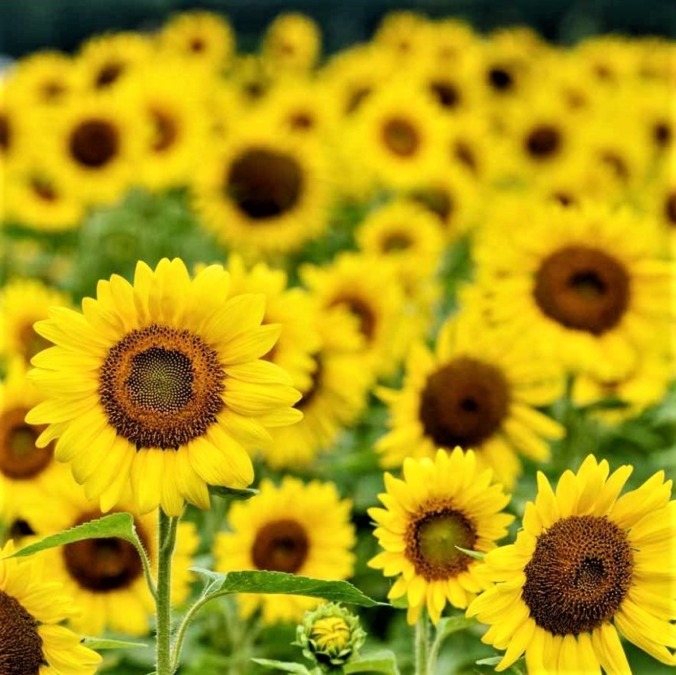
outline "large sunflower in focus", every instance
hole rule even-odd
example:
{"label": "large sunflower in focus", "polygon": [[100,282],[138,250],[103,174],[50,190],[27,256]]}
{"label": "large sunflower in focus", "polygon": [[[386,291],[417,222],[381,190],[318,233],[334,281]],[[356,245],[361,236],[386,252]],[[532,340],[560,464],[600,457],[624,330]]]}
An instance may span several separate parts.
{"label": "large sunflower in focus", "polygon": [[248,486],[254,478],[250,457],[238,439],[250,440],[252,434],[266,437],[265,426],[296,422],[302,415],[289,407],[300,397],[287,374],[277,366],[261,359],[278,341],[279,325],[260,325],[264,314],[264,296],[230,294],[229,275],[218,265],[207,267],[191,280],[183,261],[162,259],[154,271],[141,261],[137,265],[133,286],[117,274],[99,283],[97,297],[83,300],[83,315],[65,308],[51,310],[49,319],[35,325],[39,334],[56,344],[33,358],[33,377],[47,398],[27,415],[28,423],[49,425],[37,442],[42,446],[57,438],[55,457],[70,462],[75,479],[84,486],[89,499],[99,499],[103,512],[117,504],[131,480],[134,504],[144,514],[160,505],[168,515],[180,515],[185,499],[201,508],[209,508],[208,485]]}
{"label": "large sunflower in focus", "polygon": [[554,492],[544,474],[538,473],[538,493],[534,501],[526,504],[523,525],[514,544],[501,547],[485,555],[486,577],[496,584],[472,602],[468,614],[491,626],[481,640],[507,652],[495,670],[504,671],[524,653],[528,672],[533,675],[576,673],[631,673],[618,632],[662,663],[676,666],[674,621],[676,614],[674,551],[676,546],[676,502],[670,500],[672,481],[665,481],[663,472],[656,473],[638,489],[618,496],[633,469],[627,464],[609,475],[609,462],[588,456],[576,474],[569,470],[562,475]]}
{"label": "large sunflower in focus", "polygon": [[492,318],[496,323],[511,327],[521,336],[521,340],[549,358],[561,361],[569,368],[592,371],[604,378],[616,377],[633,366],[637,348],[650,342],[655,331],[665,330],[669,315],[670,279],[674,272],[669,262],[661,258],[660,234],[646,219],[627,210],[613,210],[604,205],[584,204],[578,208],[552,204],[542,205],[520,199],[513,203],[501,203],[477,248],[478,282],[490,293]]}
{"label": "large sunflower in focus", "polygon": [[327,224],[327,210],[330,196],[326,163],[321,145],[280,133],[267,119],[247,120],[246,127],[240,127],[207,157],[192,185],[195,209],[207,227],[226,245],[239,248],[251,254],[292,251],[323,232]]}
{"label": "large sunflower in focus", "polygon": [[383,467],[399,467],[406,457],[432,457],[437,448],[453,449],[456,445],[466,449],[475,449],[479,462],[492,468],[500,481],[510,488],[522,470],[517,454],[521,453],[537,461],[548,460],[550,453],[548,440],[562,437],[564,431],[560,425],[534,408],[551,403],[562,393],[561,372],[547,364],[533,361],[531,353],[511,335],[489,330],[484,322],[468,313],[445,323],[439,334],[434,354],[421,343],[413,346],[407,360],[403,387],[400,391],[383,389],[380,394],[391,410],[390,432],[376,443]]}

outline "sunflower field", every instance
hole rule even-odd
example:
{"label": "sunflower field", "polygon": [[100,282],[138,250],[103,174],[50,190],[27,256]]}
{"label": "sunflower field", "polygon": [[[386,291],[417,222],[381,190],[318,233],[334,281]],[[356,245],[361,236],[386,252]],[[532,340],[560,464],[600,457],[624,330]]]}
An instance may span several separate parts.
{"label": "sunflower field", "polygon": [[287,11],[268,25],[256,51],[244,53],[226,16],[199,10],[172,15],[157,31],[108,33],[89,38],[74,55],[44,50],[19,59],[0,74],[0,318],[0,675],[261,675],[265,673],[421,675],[530,674],[667,674],[676,667],[676,397],[674,351],[676,336],[676,44],[664,38],[597,36],[566,47],[549,44],[525,26],[480,33],[462,21],[399,11],[387,14],[368,42],[323,55],[320,29],[307,15]]}

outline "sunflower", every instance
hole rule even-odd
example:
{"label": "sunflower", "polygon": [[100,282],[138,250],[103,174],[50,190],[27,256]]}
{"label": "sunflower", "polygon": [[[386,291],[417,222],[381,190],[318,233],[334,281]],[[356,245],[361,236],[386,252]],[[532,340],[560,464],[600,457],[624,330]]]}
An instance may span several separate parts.
{"label": "sunflower", "polygon": [[49,424],[36,443],[44,446],[56,438],[55,457],[70,462],[75,479],[84,486],[89,499],[99,499],[104,512],[119,502],[126,486],[131,482],[134,503],[142,514],[160,506],[168,515],[180,515],[185,499],[203,509],[209,509],[208,484],[245,488],[253,479],[253,466],[241,441],[268,437],[265,427],[293,423],[302,415],[289,407],[300,397],[287,374],[277,366],[260,358],[272,349],[281,331],[278,325],[260,326],[264,313],[263,295],[230,295],[228,274],[218,264],[206,268],[191,280],[183,261],[162,259],[154,270],[142,262],[137,263],[133,286],[117,274],[98,284],[97,299],[83,299],[83,315],[65,308],[51,309],[49,320],[36,323],[38,333],[57,345],[33,357],[33,378],[47,397],[26,418],[30,424]]}
{"label": "sunflower", "polygon": [[474,449],[481,466],[491,466],[499,480],[510,488],[522,470],[517,453],[521,453],[537,461],[547,460],[551,454],[547,439],[561,438],[563,431],[562,426],[534,408],[554,402],[562,392],[561,371],[545,363],[533,361],[531,350],[508,334],[489,329],[480,317],[467,311],[445,322],[438,336],[434,354],[420,342],[411,348],[406,364],[403,388],[399,390],[381,389],[380,395],[390,408],[390,431],[376,443],[376,451],[381,454],[381,464],[386,467],[399,467],[406,457],[432,457],[437,448],[452,449],[457,445],[465,449]]}
{"label": "sunflower", "polygon": [[70,306],[70,300],[66,294],[56,289],[47,286],[37,279],[20,279],[16,278],[7,283],[0,293],[0,355],[6,359],[20,357],[27,364],[33,356],[51,344],[34,330],[34,322],[47,318],[49,308],[53,306]]}
{"label": "sunflower", "polygon": [[321,33],[319,27],[310,17],[298,12],[287,12],[279,15],[270,23],[266,30],[261,51],[263,58],[269,62],[274,69],[279,71],[301,73],[310,71],[315,65],[320,55],[321,49]]}
{"label": "sunflower", "polygon": [[453,122],[446,127],[444,139],[442,141],[445,157],[451,165],[445,164],[442,170],[460,171],[470,180],[483,185],[492,183],[497,171],[504,163],[502,156],[504,142],[491,127],[490,122],[480,109],[469,114],[460,113],[454,117]]}
{"label": "sunflower", "polygon": [[353,253],[342,253],[329,265],[320,266],[304,265],[300,270],[303,281],[315,295],[320,307],[352,318],[362,336],[364,357],[378,374],[387,375],[392,373],[402,357],[406,347],[403,341],[405,317],[403,312],[405,305],[404,290],[392,263],[381,258]]}
{"label": "sunflower", "polygon": [[69,598],[62,594],[60,584],[43,581],[43,571],[39,561],[34,558],[7,558],[14,553],[14,544],[10,541],[0,552],[0,671],[9,675],[32,673],[39,675],[93,675],[101,661],[100,655],[79,643],[81,638],[58,623],[74,612]]}
{"label": "sunflower", "polygon": [[433,23],[427,19],[424,15],[414,11],[406,10],[395,10],[387,13],[380,22],[373,37],[373,44],[386,49],[399,59],[407,62],[418,57],[428,54],[429,45],[429,36],[431,32]]}
{"label": "sunflower", "polygon": [[71,95],[75,87],[75,69],[73,59],[65,54],[54,51],[41,51],[21,59],[10,73],[9,78],[9,87],[12,97],[24,101],[26,107],[60,105]]}
{"label": "sunflower", "polygon": [[522,527],[514,544],[498,548],[485,556],[486,574],[496,584],[471,603],[468,614],[491,626],[481,640],[507,652],[496,669],[505,670],[525,652],[527,671],[533,675],[567,673],[631,672],[617,632],[663,663],[676,666],[676,659],[668,648],[676,645],[674,633],[676,569],[672,563],[676,542],[676,502],[669,501],[672,481],[664,481],[664,472],[656,473],[637,489],[618,497],[633,468],[626,464],[609,475],[609,463],[589,455],[576,474],[569,470],[560,477],[555,493],[544,474],[538,472],[538,493],[534,502],[527,502]]}
{"label": "sunflower", "polygon": [[[84,540],[46,551],[40,554],[50,572],[50,577],[62,584],[79,613],[68,620],[75,631],[98,635],[109,630],[135,635],[143,635],[149,633],[149,620],[155,612],[155,603],[148,589],[139,555],[132,544],[122,539],[110,537]],[[97,503],[87,499],[82,488],[67,474],[59,480],[54,481],[45,489],[42,499],[27,505],[24,511],[25,519],[40,538],[102,517]],[[176,546],[172,559],[171,602],[179,606],[187,599],[192,575],[189,569],[200,539],[193,523],[182,522],[178,524]],[[131,513],[134,520],[134,527],[149,557],[151,568],[157,574],[158,550],[158,515],[156,511],[145,515],[138,515],[130,501],[124,501],[113,511]]]}
{"label": "sunflower", "polygon": [[661,235],[648,219],[627,209],[614,209],[604,204],[583,203],[578,207],[542,204],[520,198],[511,203],[500,203],[476,248],[478,284],[490,290],[493,320],[500,325],[509,326],[545,358],[554,359],[577,371],[589,371],[604,379],[615,378],[634,366],[638,347],[651,342],[653,334],[664,328],[669,316],[670,278],[673,272],[669,262],[662,259]]}
{"label": "sunflower", "polygon": [[304,467],[311,463],[318,453],[330,449],[336,442],[340,432],[352,425],[367,406],[369,389],[373,381],[373,373],[365,366],[362,351],[362,337],[351,319],[325,310],[318,315],[318,326],[321,339],[320,347],[312,356],[314,369],[310,382],[297,385],[303,396],[294,406],[303,412],[303,419],[297,424],[272,431],[273,443],[261,449],[265,463],[274,469]]}
{"label": "sunflower", "polygon": [[387,595],[391,600],[406,596],[408,624],[415,624],[426,606],[433,624],[438,623],[447,601],[455,607],[465,608],[474,595],[485,588],[486,584],[476,572],[480,565],[477,560],[460,551],[457,547],[480,552],[490,551],[496,546],[495,541],[505,536],[514,516],[500,512],[508,504],[510,497],[504,493],[502,485],[493,482],[491,469],[481,469],[473,452],[455,448],[450,454],[440,449],[432,458],[406,459],[403,466],[403,479],[397,479],[389,473],[385,473],[386,492],[378,496],[385,508],[369,508],[368,513],[377,525],[374,534],[384,550],[368,562],[369,567],[381,569],[386,576],[399,576]]}
{"label": "sunflower", "polygon": [[205,159],[204,165],[192,184],[194,208],[206,226],[226,245],[240,248],[247,254],[283,253],[295,250],[324,231],[327,225],[327,211],[330,199],[328,166],[320,145],[290,134],[284,135],[265,117],[248,117],[245,126],[240,126]]}
{"label": "sunflower", "polygon": [[[265,570],[285,572],[313,578],[339,580],[349,578],[353,573],[355,557],[351,550],[355,544],[354,526],[350,522],[351,501],[341,499],[334,484],[314,481],[304,485],[299,479],[286,476],[278,487],[267,479],[260,483],[260,493],[248,501],[234,503],[228,514],[229,533],[218,533],[215,546],[216,570],[222,572],[237,570]],[[299,622],[305,611],[320,603],[318,599],[287,595],[241,594],[237,596],[241,616],[249,617],[260,607],[263,621],[267,624],[283,621]]]}

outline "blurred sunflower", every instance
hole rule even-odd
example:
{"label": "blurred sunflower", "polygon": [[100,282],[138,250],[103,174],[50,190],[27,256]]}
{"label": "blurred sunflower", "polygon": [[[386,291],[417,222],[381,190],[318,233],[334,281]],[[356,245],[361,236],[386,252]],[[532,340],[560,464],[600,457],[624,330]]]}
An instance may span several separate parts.
{"label": "blurred sunflower", "polygon": [[398,59],[408,62],[413,59],[427,55],[430,44],[429,37],[432,23],[423,14],[408,10],[395,10],[387,13],[381,21],[376,30],[372,40],[374,44],[389,51]]}
{"label": "blurred sunflower", "polygon": [[58,623],[74,612],[70,599],[62,594],[60,585],[52,582],[45,582],[40,562],[34,558],[8,558],[15,552],[14,543],[10,542],[0,550],[0,670],[9,675],[28,673],[39,675],[93,675],[102,658],[95,652],[80,643],[80,637]]}
{"label": "blurred sunflower", "polygon": [[464,173],[468,179],[486,185],[492,183],[497,170],[504,163],[502,159],[504,142],[491,128],[489,121],[480,109],[469,114],[460,114],[454,117],[453,123],[446,127],[445,136],[442,141],[446,160],[442,170],[447,170],[449,160],[451,165],[449,169],[457,173],[456,169]]}
{"label": "blurred sunflower", "polygon": [[218,264],[205,268],[192,279],[181,259],[164,259],[153,269],[141,262],[137,263],[133,286],[117,274],[98,284],[97,299],[83,299],[83,315],[64,308],[51,309],[49,320],[36,323],[36,331],[56,345],[34,357],[32,376],[47,398],[27,415],[28,423],[49,425],[37,441],[42,446],[58,438],[54,452],[57,460],[70,462],[75,479],[84,486],[88,499],[99,499],[103,512],[118,504],[131,481],[134,503],[142,514],[160,506],[169,515],[180,515],[185,499],[203,509],[209,508],[208,484],[246,488],[254,478],[251,460],[240,440],[266,436],[265,426],[293,423],[302,415],[290,407],[300,397],[280,367],[260,359],[276,344],[281,328],[276,325],[260,326],[264,313],[263,295],[230,295],[228,274]]}
{"label": "blurred sunflower", "polygon": [[604,379],[613,379],[633,367],[640,346],[650,344],[655,332],[665,329],[669,316],[670,280],[674,273],[670,263],[662,259],[661,241],[658,230],[648,219],[625,208],[615,209],[603,203],[584,203],[579,207],[563,207],[557,204],[541,204],[521,198],[511,203],[500,202],[476,247],[477,281],[483,288],[490,289],[492,315],[496,324],[509,326],[546,359],[556,360],[577,371],[587,370]]}
{"label": "blurred sunflower", "polygon": [[265,33],[261,50],[262,56],[277,73],[305,73],[311,70],[316,64],[321,52],[321,33],[317,24],[307,15],[297,12],[285,12],[277,16],[268,26]]}
{"label": "blurred sunflower", "polygon": [[471,25],[465,21],[454,18],[437,19],[428,25],[426,38],[429,42],[428,50],[430,58],[439,65],[444,64],[448,67],[452,67],[466,57],[474,58],[479,50],[479,40]]}
{"label": "blurred sunflower", "polygon": [[498,479],[510,488],[521,471],[518,452],[536,461],[546,461],[550,455],[549,440],[563,437],[564,428],[534,407],[553,403],[563,392],[561,371],[545,362],[533,361],[530,348],[515,340],[514,336],[489,329],[483,320],[468,312],[445,322],[437,339],[435,354],[420,342],[411,348],[406,364],[403,388],[399,390],[380,389],[379,395],[388,405],[391,417],[389,422],[390,430],[375,446],[384,467],[399,467],[406,457],[432,457],[437,448],[451,449],[457,446],[475,450],[481,466],[490,466]]}
{"label": "blurred sunflower", "polygon": [[72,94],[75,87],[75,75],[76,71],[73,59],[67,55],[56,51],[40,51],[20,59],[15,68],[10,71],[8,85],[12,98],[23,101],[26,107],[60,105]]}
{"label": "blurred sunflower", "polygon": [[[227,520],[232,531],[218,534],[215,545],[216,570],[220,572],[235,570],[267,570],[291,573],[314,578],[339,580],[349,578],[353,573],[355,557],[351,550],[355,544],[354,526],[350,522],[351,501],[341,499],[334,484],[314,481],[304,485],[299,479],[286,476],[278,487],[266,479],[261,482],[260,493],[246,502],[235,502],[230,509]],[[238,594],[237,599],[241,615],[248,618],[260,607],[263,621],[267,624],[283,621],[299,622],[305,611],[321,603],[319,599],[288,595]]]}
{"label": "blurred sunflower", "polygon": [[384,550],[369,561],[367,566],[382,570],[385,576],[399,576],[387,595],[390,600],[407,596],[407,622],[412,625],[416,623],[426,607],[433,623],[437,624],[447,603],[459,608],[465,608],[474,595],[485,588],[486,584],[477,572],[480,562],[460,551],[457,547],[479,552],[487,552],[496,547],[495,541],[505,536],[514,516],[500,512],[510,500],[499,483],[493,483],[491,469],[480,469],[471,450],[465,453],[458,447],[449,454],[440,449],[432,458],[406,459],[403,465],[403,481],[385,473],[386,492],[378,496],[385,508],[370,508],[367,513],[376,523],[374,534]]}
{"label": "blurred sunflower", "polygon": [[210,154],[192,184],[194,208],[206,227],[216,235],[223,244],[238,248],[249,255],[291,252],[322,233],[327,225],[327,212],[330,197],[328,167],[321,145],[280,133],[270,120],[257,117],[255,121],[249,118],[245,126],[241,126]]}
{"label": "blurred sunflower", "polygon": [[9,359],[20,357],[27,365],[33,356],[51,344],[34,330],[34,322],[47,318],[49,308],[55,306],[70,306],[70,300],[65,293],[47,286],[37,279],[15,279],[8,282],[0,292],[0,356]]}
{"label": "blurred sunflower", "polygon": [[[141,636],[149,633],[149,621],[155,612],[155,604],[147,586],[140,557],[132,544],[120,538],[109,537],[89,539],[50,549],[39,554],[50,571],[50,578],[62,583],[78,613],[68,620],[74,630],[92,635],[99,635],[108,630]],[[24,511],[26,519],[35,533],[41,537],[87,523],[103,516],[97,504],[87,499],[82,488],[67,474],[46,488],[41,500],[30,504]],[[192,575],[189,568],[200,540],[193,522],[179,522],[177,531],[176,546],[172,559],[171,598],[173,604],[180,605],[187,599]],[[152,571],[157,575],[158,512],[140,515],[135,511],[131,501],[124,501],[113,511],[131,513],[136,531],[148,556]]]}
{"label": "blurred sunflower", "polygon": [[485,576],[496,584],[473,601],[467,614],[491,625],[481,640],[507,652],[495,670],[504,671],[525,652],[527,671],[535,675],[567,673],[631,672],[617,632],[622,633],[627,639],[663,663],[676,666],[675,656],[668,648],[674,646],[674,634],[676,570],[672,564],[676,538],[676,502],[670,500],[672,481],[664,481],[664,471],[656,473],[637,489],[618,497],[633,468],[626,464],[609,475],[608,461],[587,457],[576,474],[569,470],[563,473],[554,492],[545,475],[538,471],[538,492],[534,502],[527,502],[522,527],[514,544],[498,548],[485,556]]}

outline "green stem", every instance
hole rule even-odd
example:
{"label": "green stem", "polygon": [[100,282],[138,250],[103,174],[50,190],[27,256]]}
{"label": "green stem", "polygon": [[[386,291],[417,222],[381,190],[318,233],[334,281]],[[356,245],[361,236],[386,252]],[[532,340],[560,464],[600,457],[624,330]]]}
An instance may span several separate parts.
{"label": "green stem", "polygon": [[178,518],[167,516],[160,507],[159,514],[158,577],[156,603],[157,624],[156,647],[156,675],[172,675],[171,650],[171,635],[172,631],[171,618],[171,600],[170,596],[171,576],[171,561],[175,544]]}
{"label": "green stem", "polygon": [[140,541],[135,544],[135,547],[141,560],[145,579],[149,590],[156,603],[157,601],[157,587],[151,568],[149,557]]}
{"label": "green stem", "polygon": [[416,625],[415,636],[415,675],[428,675],[429,671],[429,664],[428,660],[430,643],[429,642],[429,622],[426,609],[423,609],[420,617]]}

